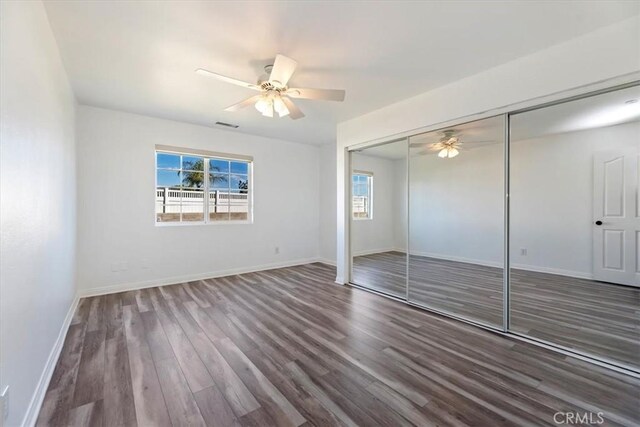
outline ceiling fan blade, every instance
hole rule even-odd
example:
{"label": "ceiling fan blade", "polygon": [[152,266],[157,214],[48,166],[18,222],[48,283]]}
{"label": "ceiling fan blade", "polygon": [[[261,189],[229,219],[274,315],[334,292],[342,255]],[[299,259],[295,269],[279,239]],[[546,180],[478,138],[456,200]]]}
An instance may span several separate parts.
{"label": "ceiling fan blade", "polygon": [[240,102],[230,106],[225,109],[225,111],[234,112],[238,111],[251,105],[255,104],[262,95],[255,95]]}
{"label": "ceiling fan blade", "polygon": [[301,118],[305,116],[302,112],[288,97],[284,96],[280,97],[289,111],[289,115],[293,120]]}
{"label": "ceiling fan blade", "polygon": [[277,54],[275,59],[271,73],[269,78],[269,82],[278,82],[282,86],[286,86],[289,80],[295,71],[297,67],[297,62],[292,59],[280,54]]}
{"label": "ceiling fan blade", "polygon": [[286,93],[293,98],[320,100],[337,101],[342,102],[345,98],[345,94],[346,94],[344,90],[323,89],[303,88],[289,88]]}
{"label": "ceiling fan blade", "polygon": [[211,77],[225,82],[244,87],[256,90],[262,90],[259,86],[239,80],[225,76],[203,69],[197,69],[195,72],[200,75]]}

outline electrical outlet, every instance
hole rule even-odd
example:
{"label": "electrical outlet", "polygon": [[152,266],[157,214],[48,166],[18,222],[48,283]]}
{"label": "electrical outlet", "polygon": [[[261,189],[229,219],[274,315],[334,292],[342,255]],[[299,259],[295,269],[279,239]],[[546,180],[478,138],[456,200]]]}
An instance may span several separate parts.
{"label": "electrical outlet", "polygon": [[527,249],[525,248],[521,248],[520,251],[520,255],[523,256],[527,256]]}
{"label": "electrical outlet", "polygon": [[4,425],[4,421],[8,418],[9,410],[9,386],[6,386],[2,391],[0,395],[0,422],[1,420]]}
{"label": "electrical outlet", "polygon": [[274,252],[275,254],[279,254],[280,253],[280,249],[279,247],[275,247]]}

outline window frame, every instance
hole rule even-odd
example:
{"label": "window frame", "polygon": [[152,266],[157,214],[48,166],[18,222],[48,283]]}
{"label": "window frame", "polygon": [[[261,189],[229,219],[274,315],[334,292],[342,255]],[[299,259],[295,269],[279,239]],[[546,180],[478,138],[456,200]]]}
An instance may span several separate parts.
{"label": "window frame", "polygon": [[[253,190],[254,192],[253,177],[254,166],[253,157],[250,156],[191,149],[180,147],[173,147],[161,145],[156,145],[154,151],[154,166],[155,164],[154,179],[155,183],[154,192],[158,191],[158,170],[173,170],[171,169],[158,169],[158,154],[168,154],[181,156],[179,168],[174,170],[179,171],[183,171],[182,156],[195,157],[203,158],[203,167],[204,183],[202,190],[204,195],[203,200],[203,221],[184,221],[182,218],[182,203],[180,203],[181,208],[179,221],[157,221],[157,203],[154,201],[154,224],[159,227],[217,225],[240,225],[253,224],[254,213]],[[230,218],[226,220],[211,220],[209,216],[210,210],[210,192],[215,191],[211,186],[209,180],[209,173],[215,173],[210,171],[210,160],[220,160],[232,162],[241,162],[247,164],[247,219],[235,220]],[[231,172],[231,165],[229,165],[229,171],[225,173],[231,180],[231,175],[239,175]],[[181,192],[183,188],[181,183]]]}
{"label": "window frame", "polygon": [[[352,220],[357,221],[362,221],[373,220],[373,186],[374,184],[373,179],[374,175],[373,172],[360,170],[353,170],[351,174],[351,216]],[[367,189],[368,209],[366,217],[356,217],[354,210],[354,178],[356,175],[361,176],[365,176],[367,179],[366,183]]]}

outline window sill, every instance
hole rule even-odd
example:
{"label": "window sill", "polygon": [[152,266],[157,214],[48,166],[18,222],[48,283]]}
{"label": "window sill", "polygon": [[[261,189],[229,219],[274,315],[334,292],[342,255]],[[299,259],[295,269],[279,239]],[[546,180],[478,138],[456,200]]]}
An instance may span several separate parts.
{"label": "window sill", "polygon": [[352,218],[354,222],[355,221],[370,221],[374,219],[371,217],[369,218]]}
{"label": "window sill", "polygon": [[236,220],[232,221],[205,222],[195,222],[197,221],[189,222],[155,222],[155,227],[177,227],[200,226],[209,226],[232,225],[252,225],[254,221],[250,220]]}

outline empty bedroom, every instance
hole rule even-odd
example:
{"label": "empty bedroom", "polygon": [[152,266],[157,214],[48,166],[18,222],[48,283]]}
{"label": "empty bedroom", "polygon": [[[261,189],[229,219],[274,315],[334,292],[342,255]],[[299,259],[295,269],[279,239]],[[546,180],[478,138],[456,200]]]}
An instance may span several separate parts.
{"label": "empty bedroom", "polygon": [[320,1],[0,0],[0,426],[501,426],[640,425],[640,1]]}

